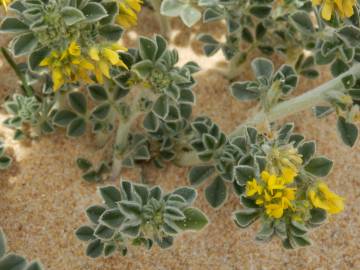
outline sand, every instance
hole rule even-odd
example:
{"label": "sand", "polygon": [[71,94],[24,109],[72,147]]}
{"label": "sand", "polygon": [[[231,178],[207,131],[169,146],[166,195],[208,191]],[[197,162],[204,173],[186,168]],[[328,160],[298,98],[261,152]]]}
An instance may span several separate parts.
{"label": "sand", "polygon": [[[336,165],[327,180],[329,187],[346,198],[346,210],[340,214],[331,217],[325,225],[311,233],[314,244],[310,247],[293,251],[284,250],[279,241],[275,240],[267,244],[258,244],[253,240],[258,225],[246,230],[239,230],[231,219],[232,212],[240,207],[238,199],[232,195],[225,205],[219,210],[212,210],[204,200],[203,188],[199,188],[199,198],[195,204],[210,217],[211,223],[201,233],[186,233],[177,238],[175,244],[171,249],[162,250],[155,246],[151,251],[130,247],[127,257],[117,255],[108,259],[90,259],[84,255],[84,244],[75,238],[74,230],[87,221],[83,209],[93,203],[101,202],[96,193],[97,185],[85,183],[81,178],[80,172],[75,165],[75,157],[82,156],[98,162],[104,152],[93,147],[90,135],[79,139],[68,139],[61,131],[26,144],[11,140],[12,131],[4,127],[0,127],[0,135],[4,137],[15,159],[14,166],[8,171],[0,173],[0,224],[7,236],[10,250],[24,255],[30,259],[39,258],[48,270],[118,270],[133,269],[162,270],[179,269],[183,270],[208,269],[220,270],[243,269],[360,269],[360,182],[357,174],[360,170],[360,143],[351,149],[342,145],[336,133],[334,116],[317,121],[308,111],[286,119],[295,122],[297,130],[302,131],[308,139],[315,139],[318,143],[318,152],[334,160]],[[213,69],[222,58],[221,53],[209,59],[200,54],[199,43],[193,40],[196,34],[181,26],[177,19],[173,23],[178,32],[175,40],[180,53],[181,64],[191,60],[198,61],[204,70],[196,76],[198,84],[195,88],[197,104],[193,114],[198,115],[207,114],[228,133],[254,111],[252,103],[240,103],[230,96],[227,89],[228,83],[221,74]],[[170,166],[164,170],[156,170],[151,166],[145,166],[146,179],[151,184],[161,185],[167,191],[187,183],[186,177],[188,169]],[[135,34],[150,35],[159,30],[150,11],[144,10],[139,19],[139,26],[127,36],[126,44],[134,44]],[[0,69],[1,91],[1,99],[14,91],[13,85],[16,80],[9,68],[4,64]],[[296,93],[300,93],[317,85],[329,77],[325,71],[321,78],[315,81],[304,79]],[[223,28],[218,25],[196,27],[204,31],[209,28],[219,34]],[[137,181],[137,173],[127,172],[123,175]],[[247,72],[241,75],[243,80],[250,77]],[[5,119],[6,115],[3,110],[0,115],[1,120]]]}

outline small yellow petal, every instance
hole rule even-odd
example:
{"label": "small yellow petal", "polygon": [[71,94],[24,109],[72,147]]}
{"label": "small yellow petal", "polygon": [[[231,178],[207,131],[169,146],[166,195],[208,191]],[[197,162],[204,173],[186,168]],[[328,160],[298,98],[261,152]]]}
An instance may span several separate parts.
{"label": "small yellow petal", "polygon": [[95,61],[99,61],[100,59],[99,55],[99,51],[98,48],[94,47],[91,47],[89,51],[89,55],[91,59]]}
{"label": "small yellow petal", "polygon": [[81,52],[81,48],[80,47],[77,43],[73,41],[74,42],[71,42],[69,47],[68,50],[70,54],[71,55],[76,56],[80,56]]}

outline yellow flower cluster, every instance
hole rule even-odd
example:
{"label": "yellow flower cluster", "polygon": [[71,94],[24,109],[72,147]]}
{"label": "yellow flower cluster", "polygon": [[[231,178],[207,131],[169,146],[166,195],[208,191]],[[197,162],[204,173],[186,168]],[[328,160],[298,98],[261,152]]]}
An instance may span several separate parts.
{"label": "yellow flower cluster", "polygon": [[254,178],[252,181],[248,181],[246,187],[246,195],[255,199],[255,203],[258,205],[264,206],[267,216],[278,219],[284,215],[284,211],[289,208],[294,209],[292,202],[296,197],[296,188],[289,187],[293,182],[296,175],[293,171],[287,170],[284,175],[279,176],[273,175],[266,171],[261,172],[261,180],[259,181]]}
{"label": "yellow flower cluster", "polygon": [[319,181],[319,182],[309,190],[308,195],[309,199],[314,207],[323,209],[330,213],[331,214],[335,214],[340,212],[344,209],[344,205],[343,198],[336,194],[331,191],[328,187],[323,181]]}
{"label": "yellow flower cluster", "polygon": [[86,83],[92,82],[89,74],[94,73],[99,83],[103,83],[103,75],[108,78],[110,78],[110,69],[111,65],[120,66],[127,68],[123,61],[120,58],[117,51],[121,50],[125,52],[126,48],[117,44],[106,45],[99,47],[92,47],[87,51],[83,52],[79,44],[73,41],[69,44],[68,48],[63,51],[52,51],[48,57],[41,61],[40,66],[44,67],[48,67],[51,73],[53,83],[54,83],[53,89],[56,91],[65,83],[84,81]]}
{"label": "yellow flower cluster", "polygon": [[320,5],[323,3],[322,11],[321,13],[322,17],[326,20],[330,20],[334,12],[338,12],[339,14],[342,18],[347,17],[351,17],[354,13],[354,7],[356,3],[356,0],[312,0],[313,5]]}
{"label": "yellow flower cluster", "polygon": [[117,23],[121,26],[127,29],[137,24],[137,14],[140,12],[143,1],[141,0],[124,0],[123,2],[119,3],[119,13],[116,19]]}

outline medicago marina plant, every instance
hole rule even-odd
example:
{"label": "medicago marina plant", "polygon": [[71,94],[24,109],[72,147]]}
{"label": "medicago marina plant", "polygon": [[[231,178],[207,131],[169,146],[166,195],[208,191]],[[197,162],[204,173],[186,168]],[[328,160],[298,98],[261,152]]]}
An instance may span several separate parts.
{"label": "medicago marina plant", "polygon": [[[316,152],[316,142],[305,138],[291,123],[279,124],[286,117],[311,108],[318,119],[333,114],[337,120],[336,128],[343,143],[351,148],[357,142],[360,98],[360,32],[358,4],[352,1],[213,1],[198,1],[186,2],[174,0],[150,1],[163,33],[149,37],[139,36],[135,48],[128,48],[122,40],[123,33],[138,23],[138,16],[143,2],[138,0],[79,0],[16,0],[2,3],[8,11],[0,26],[1,32],[12,35],[8,48],[2,48],[3,56],[13,69],[19,80],[19,89],[3,103],[8,115],[4,125],[14,130],[14,140],[35,139],[63,129],[69,138],[77,138],[89,133],[94,146],[107,149],[107,153],[97,165],[81,156],[75,159],[85,181],[103,185],[98,188],[103,202],[89,207],[85,211],[91,224],[80,226],[76,231],[77,238],[87,243],[86,254],[91,257],[109,256],[117,252],[126,255],[130,247],[141,246],[149,249],[155,244],[165,249],[176,243],[176,235],[188,231],[198,231],[205,228],[208,219],[204,213],[193,205],[197,197],[196,187],[205,184],[204,196],[212,208],[221,208],[232,191],[239,199],[239,207],[231,217],[239,228],[246,228],[256,221],[261,224],[255,239],[264,243],[279,236],[285,248],[303,247],[312,244],[307,233],[313,228],[320,226],[329,215],[336,214],[344,209],[344,199],[331,190],[325,182],[333,167],[333,161]],[[211,56],[221,50],[229,62],[228,70],[224,73],[230,82],[229,94],[241,102],[254,102],[258,111],[228,134],[207,115],[194,115],[196,74],[201,69],[194,60],[179,66],[180,53],[171,47],[170,23],[165,16],[179,16],[189,28],[202,18],[205,23],[216,21],[225,23],[227,31],[221,41],[206,33],[198,33],[198,39],[203,42],[205,55]],[[173,192],[164,192],[162,188],[121,180],[120,187],[108,185],[107,181],[122,179],[123,168],[139,168],[146,163],[152,163],[157,170],[171,165],[190,167],[188,178],[190,187],[177,187]],[[333,78],[315,88],[299,94],[295,91],[300,81],[314,79],[319,75],[319,66],[329,66]],[[241,80],[242,70],[249,64],[253,74],[252,80]],[[270,60],[279,55],[280,65]]]}

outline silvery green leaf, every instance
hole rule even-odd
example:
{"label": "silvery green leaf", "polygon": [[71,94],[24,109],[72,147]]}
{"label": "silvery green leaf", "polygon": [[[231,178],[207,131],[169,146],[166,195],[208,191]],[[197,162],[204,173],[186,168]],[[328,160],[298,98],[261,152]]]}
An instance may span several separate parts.
{"label": "silvery green leaf", "polygon": [[108,103],[103,103],[96,107],[95,107],[91,113],[96,119],[101,120],[105,120],[109,115],[111,109],[111,105]]}
{"label": "silvery green leaf", "polygon": [[121,195],[120,191],[117,187],[110,185],[108,186],[104,186],[99,188],[99,192],[106,205],[111,208],[112,208],[116,207],[118,202],[121,201]]}
{"label": "silvery green leaf", "polygon": [[249,226],[254,222],[256,221],[259,216],[259,211],[256,209],[243,209],[234,213],[234,220],[237,225],[241,228],[245,228]]}
{"label": "silvery green leaf", "polygon": [[38,43],[38,41],[36,37],[35,37],[33,33],[27,33],[17,37],[12,41],[11,46],[13,50],[13,52],[15,56],[19,56],[27,54],[37,47]]}
{"label": "silvery green leaf", "polygon": [[251,181],[255,176],[255,171],[253,167],[245,165],[240,165],[235,167],[235,178],[238,183],[244,185],[246,185],[247,181]]}
{"label": "silvery green leaf", "polygon": [[189,205],[191,205],[195,200],[197,196],[197,193],[195,189],[188,187],[179,187],[181,188],[177,188],[173,193],[179,195],[186,200]]}
{"label": "silvery green leaf", "polygon": [[114,230],[102,224],[99,224],[95,230],[94,233],[95,236],[101,239],[108,240],[112,238],[115,232]]}
{"label": "silvery green leaf", "polygon": [[28,264],[25,270],[42,270],[43,268],[40,262],[36,261],[31,262],[29,265]]}
{"label": "silvery green leaf", "polygon": [[153,112],[149,112],[145,117],[143,123],[144,128],[151,132],[155,132],[159,127],[160,123],[158,119]]}
{"label": "silvery green leaf", "polygon": [[191,27],[201,19],[201,12],[197,9],[191,5],[186,5],[186,6],[182,8],[180,16],[182,20],[186,26]]}
{"label": "silvery green leaf", "polygon": [[330,172],[333,166],[333,162],[325,157],[315,157],[317,158],[312,158],[309,162],[305,167],[305,170],[310,173],[316,176],[323,177],[327,176]]}
{"label": "silvery green leaf", "polygon": [[170,206],[166,206],[165,209],[164,215],[165,219],[174,220],[183,220],[185,217],[184,213],[179,209],[175,207]]}
{"label": "silvery green leaf", "polygon": [[22,257],[13,253],[9,253],[11,254],[8,254],[0,260],[0,269],[3,270],[23,270],[26,266],[27,263],[26,262],[25,258]]}
{"label": "silvery green leaf", "polygon": [[293,14],[290,17],[293,23],[298,30],[306,34],[310,34],[314,32],[314,29],[312,21],[308,13],[304,11],[298,11]]}
{"label": "silvery green leaf", "polygon": [[205,196],[210,205],[214,208],[218,208],[221,207],[226,200],[227,198],[227,188],[224,181],[221,177],[216,177],[213,181],[205,190]]}
{"label": "silvery green leaf", "polygon": [[134,191],[140,196],[142,204],[144,205],[147,204],[149,197],[149,191],[147,186],[146,185],[138,184],[134,184],[133,187],[134,187]]}
{"label": "silvery green leaf", "polygon": [[305,235],[308,231],[308,230],[305,225],[296,221],[291,221],[290,229],[292,234],[296,236],[300,236]]}
{"label": "silvery green leaf", "polygon": [[86,98],[84,94],[80,92],[72,92],[68,94],[68,99],[71,106],[74,110],[80,114],[85,114],[87,110],[87,102]]}
{"label": "silvery green leaf", "polygon": [[86,250],[86,255],[92,258],[96,258],[101,256],[103,254],[104,246],[104,245],[100,239],[96,239],[89,243]]}
{"label": "silvery green leaf", "polygon": [[144,37],[140,37],[139,40],[139,53],[142,59],[146,60],[146,59],[150,60],[154,60],[157,50],[157,45],[152,39]]}
{"label": "silvery green leaf", "polygon": [[120,26],[113,24],[107,24],[100,27],[99,28],[99,34],[106,38],[107,40],[112,41],[117,41],[121,38],[123,31],[123,30]]}
{"label": "silvery green leaf", "polygon": [[106,210],[101,216],[100,218],[101,222],[111,228],[117,229],[118,228],[121,226],[125,219],[125,217],[121,212],[119,209],[109,209],[111,210]]}
{"label": "silvery green leaf", "polygon": [[5,17],[5,18],[1,23],[0,30],[1,32],[10,33],[20,33],[27,32],[29,29],[28,25],[23,22],[17,18],[13,17]]}
{"label": "silvery green leaf", "polygon": [[177,226],[178,227],[182,230],[186,230],[199,231],[203,229],[208,223],[209,222],[207,216],[202,212],[198,209],[194,208],[188,208],[183,211],[183,212],[185,216],[184,220],[177,221],[175,222]]}
{"label": "silvery green leaf", "polygon": [[335,110],[331,107],[327,106],[317,106],[313,108],[314,113],[317,118],[322,118],[328,115],[334,111]]}
{"label": "silvery green leaf", "polygon": [[233,96],[240,100],[245,101],[257,99],[261,96],[260,95],[259,90],[254,88],[248,88],[249,82],[236,82],[232,84],[231,83],[230,89]]}
{"label": "silvery green leaf", "polygon": [[251,66],[256,77],[257,78],[265,78],[269,80],[270,80],[273,74],[274,67],[272,61],[269,60],[265,58],[256,58],[256,59],[252,61]]}
{"label": "silvery green leaf", "polygon": [[139,235],[140,231],[140,225],[127,224],[122,227],[121,232],[131,237],[137,237]]}
{"label": "silvery green leaf", "polygon": [[71,121],[67,128],[67,135],[70,137],[78,137],[84,134],[86,130],[86,123],[85,119],[81,118],[82,117],[78,117]]}
{"label": "silvery green leaf", "polygon": [[107,243],[106,245],[105,243],[104,252],[104,256],[107,257],[111,256],[116,250],[117,248],[115,244],[111,243]]}
{"label": "silvery green leaf", "polygon": [[0,170],[4,170],[9,168],[12,162],[12,158],[6,155],[2,155],[1,157],[0,155]]}
{"label": "silvery green leaf", "polygon": [[93,205],[86,209],[86,213],[90,221],[96,224],[99,222],[99,219],[102,214],[106,211],[106,208],[100,205]]}
{"label": "silvery green leaf", "polygon": [[187,5],[181,1],[177,0],[164,0],[163,2],[162,0],[160,11],[162,15],[169,16],[173,17],[180,16],[182,9]]}
{"label": "silvery green leaf", "polygon": [[61,110],[57,111],[53,119],[54,124],[55,124],[62,127],[66,127],[70,122],[74,120],[77,116],[74,112],[67,110]]}
{"label": "silvery green leaf", "polygon": [[315,153],[316,149],[316,145],[315,141],[309,141],[302,143],[298,148],[298,152],[301,156],[302,155],[303,164],[305,165]]}
{"label": "silvery green leaf", "polygon": [[347,146],[352,147],[354,146],[357,140],[358,136],[358,129],[356,125],[352,123],[345,121],[347,120],[343,117],[339,117],[337,121],[337,129],[340,135],[342,140]]}
{"label": "silvery green leaf", "polygon": [[251,14],[260,19],[266,18],[270,13],[272,8],[271,6],[265,5],[252,5],[251,7],[250,5],[249,11]]}
{"label": "silvery green leaf", "polygon": [[141,210],[142,208],[140,204],[136,202],[132,201],[123,201],[119,202],[119,205],[121,212],[128,216],[138,216],[141,214]]}
{"label": "silvery green leaf", "polygon": [[359,45],[360,41],[360,29],[352,25],[347,25],[336,32],[337,35],[345,42],[350,46],[352,47],[356,47]]}
{"label": "silvery green leaf", "polygon": [[169,113],[169,104],[168,99],[166,95],[161,95],[155,102],[152,110],[155,115],[162,119],[166,119]]}
{"label": "silvery green leaf", "polygon": [[148,60],[144,60],[137,63],[132,66],[131,69],[133,71],[141,78],[146,79],[150,74],[154,67],[153,63],[152,61],[147,59]]}
{"label": "silvery green leaf", "polygon": [[313,224],[319,224],[323,223],[326,219],[327,218],[327,214],[325,210],[318,208],[314,208],[310,210],[310,214],[311,218],[310,218],[309,222]]}
{"label": "silvery green leaf", "polygon": [[79,10],[75,8],[67,6],[62,9],[60,13],[61,13],[62,17],[67,25],[70,26],[75,24],[86,19],[86,18],[83,13]]}
{"label": "silvery green leaf", "polygon": [[191,185],[196,186],[200,185],[202,183],[212,175],[215,171],[215,170],[214,166],[199,166],[191,168],[188,177]]}
{"label": "silvery green leaf", "polygon": [[106,91],[103,86],[96,84],[91,84],[93,85],[89,85],[87,88],[90,94],[90,95],[94,101],[104,101],[108,100],[108,95]]}
{"label": "silvery green leaf", "polygon": [[106,10],[101,4],[93,2],[90,2],[81,10],[85,16],[87,22],[94,22],[98,21],[103,18],[107,17],[108,15]]}
{"label": "silvery green leaf", "polygon": [[84,241],[94,240],[95,238],[94,233],[94,229],[89,226],[81,226],[76,230],[75,234],[79,240]]}

